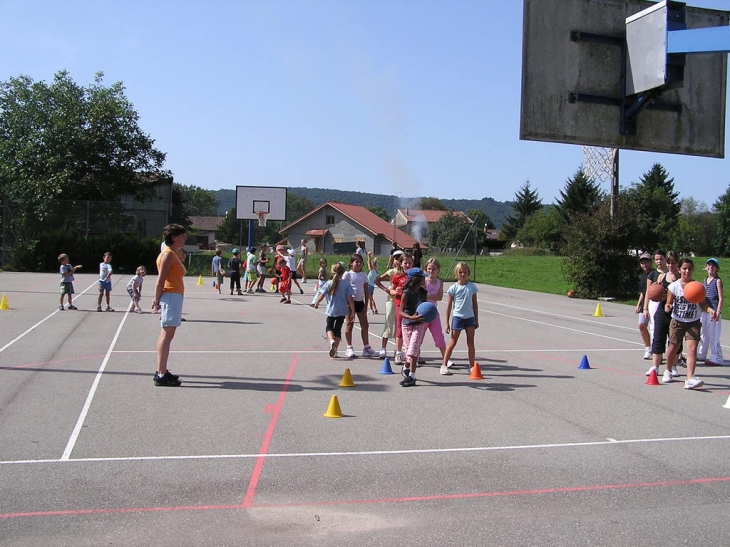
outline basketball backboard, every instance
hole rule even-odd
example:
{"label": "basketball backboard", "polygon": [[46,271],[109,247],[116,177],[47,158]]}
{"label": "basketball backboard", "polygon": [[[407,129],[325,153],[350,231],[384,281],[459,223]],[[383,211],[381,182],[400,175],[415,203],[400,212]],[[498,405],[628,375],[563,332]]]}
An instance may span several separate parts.
{"label": "basketball backboard", "polygon": [[[624,95],[621,83],[622,70],[626,71],[623,43],[626,35],[626,20],[643,10],[653,7],[656,3],[640,0],[523,0],[523,58],[520,138],[601,147],[684,154],[723,158],[725,149],[725,125],[727,74],[727,55],[723,53],[687,55],[684,70],[683,87],[663,92],[658,102],[638,114],[634,135],[621,134],[621,107]],[[730,19],[728,12],[686,6],[686,29],[727,26]],[[609,37],[604,42],[594,37]]]}
{"label": "basketball backboard", "polygon": [[259,220],[258,212],[267,212],[266,220],[282,221],[286,221],[286,212],[287,188],[270,187],[236,186],[236,218],[240,220]]}

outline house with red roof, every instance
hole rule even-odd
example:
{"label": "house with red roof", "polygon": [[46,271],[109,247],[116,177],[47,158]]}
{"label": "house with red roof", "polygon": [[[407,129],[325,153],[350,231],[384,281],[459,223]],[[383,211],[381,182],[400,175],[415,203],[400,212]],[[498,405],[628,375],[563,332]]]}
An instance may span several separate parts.
{"label": "house with red roof", "polygon": [[[437,210],[419,210],[406,208],[404,209],[397,209],[393,221],[396,226],[424,245],[429,243],[428,236],[430,225],[440,220],[449,211]],[[454,216],[460,217],[470,224],[474,222],[466,214],[461,211],[453,211]]]}
{"label": "house with red roof", "polygon": [[287,239],[290,245],[296,248],[302,239],[307,239],[310,252],[330,254],[335,253],[353,253],[358,241],[364,241],[366,251],[372,251],[375,256],[388,256],[395,242],[402,249],[412,249],[416,241],[415,239],[392,224],[361,206],[331,201],[324,203],[280,230]]}

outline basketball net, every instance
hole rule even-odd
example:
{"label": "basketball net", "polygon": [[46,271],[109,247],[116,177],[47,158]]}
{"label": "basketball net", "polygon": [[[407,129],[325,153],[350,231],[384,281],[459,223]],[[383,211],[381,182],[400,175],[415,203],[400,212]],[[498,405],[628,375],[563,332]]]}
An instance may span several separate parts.
{"label": "basketball net", "polygon": [[260,212],[256,212],[256,213],[258,217],[258,224],[261,228],[266,226],[268,213],[264,211]]}
{"label": "basketball net", "polygon": [[604,183],[611,183],[614,179],[615,157],[618,149],[614,148],[610,148],[587,146],[583,146],[584,158],[584,172],[587,178],[592,179],[596,182]]}

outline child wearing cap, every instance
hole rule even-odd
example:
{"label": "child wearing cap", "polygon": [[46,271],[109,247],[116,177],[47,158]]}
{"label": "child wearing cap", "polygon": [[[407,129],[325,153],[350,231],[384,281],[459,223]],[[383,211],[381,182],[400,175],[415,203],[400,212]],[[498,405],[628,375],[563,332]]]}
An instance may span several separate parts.
{"label": "child wearing cap", "polygon": [[721,311],[724,303],[723,284],[718,275],[720,268],[718,260],[714,258],[709,258],[704,266],[708,276],[702,281],[706,291],[706,302],[715,313],[702,312],[701,319],[701,335],[698,350],[698,359],[703,360],[706,366],[724,365],[720,341],[721,333]]}
{"label": "child wearing cap", "polygon": [[230,258],[228,262],[228,266],[230,278],[230,294],[233,296],[234,286],[238,295],[242,295],[241,284],[241,276],[240,272],[241,268],[240,251],[237,247],[232,250],[233,257]]}
{"label": "child wearing cap", "polygon": [[406,271],[407,279],[402,292],[400,307],[400,315],[402,323],[403,347],[405,351],[407,361],[403,366],[401,373],[404,379],[399,384],[404,387],[411,387],[416,385],[416,373],[417,363],[426,328],[422,318],[417,312],[418,305],[427,301],[427,292],[425,286],[426,276],[420,268],[411,268]]}

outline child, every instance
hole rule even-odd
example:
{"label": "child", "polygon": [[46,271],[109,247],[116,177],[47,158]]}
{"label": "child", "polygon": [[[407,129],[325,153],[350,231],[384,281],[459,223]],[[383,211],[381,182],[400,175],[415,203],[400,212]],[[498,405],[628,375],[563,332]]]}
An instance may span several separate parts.
{"label": "child", "polygon": [[390,288],[394,293],[395,323],[396,348],[395,353],[395,360],[396,364],[406,364],[406,357],[403,348],[402,319],[400,315],[402,292],[408,278],[406,272],[413,267],[413,261],[412,257],[408,255],[404,255],[401,264],[401,270],[391,277],[391,283]]}
{"label": "child", "polygon": [[648,360],[652,360],[652,354],[651,341],[649,329],[649,321],[643,312],[644,308],[648,308],[649,301],[646,295],[647,285],[647,281],[652,272],[651,261],[651,256],[647,253],[643,253],[640,257],[639,261],[642,272],[639,282],[639,296],[635,308],[635,313],[638,314],[638,329],[645,348],[643,359]]}
{"label": "child", "polygon": [[222,250],[220,247],[215,250],[215,255],[212,260],[211,267],[211,275],[216,278],[216,287],[220,295],[221,293],[221,286],[224,280],[225,275],[225,271],[223,267]]}
{"label": "child", "polygon": [[[428,301],[434,303],[435,305],[443,299],[443,283],[438,277],[440,273],[440,262],[435,258],[431,258],[427,261],[426,268],[427,275],[425,283],[426,291],[428,295]],[[443,334],[441,330],[440,316],[437,309],[437,314],[435,318],[426,325],[426,330],[430,331],[436,346],[440,351],[443,361],[446,345]],[[440,374],[445,375],[451,375],[450,369],[453,365],[453,361],[449,359],[446,366],[442,366],[440,370]]]}
{"label": "child", "polygon": [[662,383],[670,383],[672,379],[671,370],[677,364],[678,350],[684,338],[687,354],[687,377],[684,388],[688,390],[702,387],[705,383],[694,375],[697,358],[697,346],[700,339],[701,324],[700,317],[700,309],[709,313],[714,317],[720,317],[715,315],[716,310],[708,305],[706,300],[699,304],[690,303],[684,297],[684,286],[691,281],[694,267],[693,261],[687,257],[679,260],[680,279],[671,283],[667,289],[667,298],[665,308],[665,313],[671,313],[671,320],[669,334],[670,345],[667,355],[667,361],[666,370],[662,379]]}
{"label": "child", "polygon": [[68,295],[68,310],[77,310],[77,307],[73,306],[72,300],[74,292],[73,284],[75,272],[82,267],[81,265],[73,266],[69,265],[69,258],[67,254],[64,253],[57,256],[60,264],[60,272],[61,276],[60,287],[59,310],[64,311],[64,295]]}
{"label": "child", "polygon": [[332,278],[320,288],[314,307],[317,309],[323,297],[327,301],[326,316],[326,329],[329,346],[329,356],[333,358],[337,356],[337,351],[341,338],[342,327],[346,314],[349,322],[354,322],[355,312],[352,287],[349,283],[341,281],[346,269],[339,263],[334,263],[331,269]]}
{"label": "child", "polygon": [[112,289],[112,284],[111,279],[113,272],[111,264],[112,256],[111,252],[106,252],[103,256],[103,261],[99,266],[99,291],[97,311],[101,313],[102,309],[101,305],[104,294],[106,298],[106,311],[112,312],[116,311],[110,306],[110,293]]}
{"label": "child", "polygon": [[258,260],[255,254],[256,249],[253,245],[247,248],[246,266],[247,280],[244,288],[248,294],[254,293],[254,287],[257,282],[257,266]]}
{"label": "child", "polygon": [[144,266],[139,266],[136,270],[136,275],[131,278],[126,287],[131,299],[131,304],[128,311],[133,311],[137,313],[143,313],[140,307],[141,291],[143,283],[143,280],[146,274],[146,270]]}
{"label": "child", "polygon": [[470,271],[469,266],[464,262],[459,262],[455,267],[454,274],[457,281],[447,290],[447,309],[445,319],[445,332],[451,336],[443,357],[442,366],[448,368],[451,356],[462,330],[466,330],[466,335],[470,372],[475,362],[475,351],[474,340],[475,330],[479,327],[478,318],[478,308],[477,295],[478,289],[475,284],[469,281]]}
{"label": "child", "polygon": [[257,268],[257,272],[258,278],[256,287],[255,292],[266,293],[266,291],[263,287],[266,277],[267,268],[268,260],[266,253],[267,245],[263,244],[260,249],[259,254]]}
{"label": "child", "polygon": [[296,285],[300,292],[300,294],[304,294],[303,290],[297,279],[297,275],[295,253],[294,249],[287,249],[285,258],[286,263],[290,270],[291,282]]}
{"label": "child", "polygon": [[404,387],[411,387],[416,385],[416,370],[421,346],[425,332],[425,326],[422,318],[417,312],[418,305],[427,300],[427,294],[425,286],[425,273],[419,268],[412,268],[406,271],[407,279],[402,292],[400,314],[402,321],[403,340],[407,361],[403,365],[401,372],[403,379],[399,384]]}
{"label": "child", "polygon": [[[393,266],[375,279],[375,285],[388,294],[385,307],[384,330],[381,336],[382,344],[379,357],[384,359],[387,354],[386,349],[388,341],[396,336],[395,320],[396,316],[395,310],[394,299],[396,293],[396,289],[392,279],[400,272],[402,272],[402,264],[403,252],[399,250],[394,250],[390,260]],[[381,282],[386,279],[390,279],[390,285],[387,289]]]}
{"label": "child", "polygon": [[[708,276],[703,282],[706,290],[706,302],[715,312],[714,316],[704,311],[701,316],[701,335],[698,350],[698,359],[704,360],[706,366],[724,365],[720,341],[721,329],[721,314],[724,301],[723,284],[718,275],[720,269],[718,259],[709,257],[705,266]],[[709,354],[709,358],[705,357]]]}
{"label": "child", "polygon": [[367,278],[368,280],[368,288],[370,297],[368,300],[368,308],[370,313],[374,315],[378,314],[377,307],[374,296],[375,280],[379,275],[377,267],[378,261],[378,257],[372,257],[372,252],[368,251],[367,253],[369,270]]}
{"label": "child", "polygon": [[291,304],[291,288],[292,282],[291,278],[292,272],[287,264],[287,260],[284,258],[280,258],[278,262],[279,269],[278,274],[279,281],[278,284],[278,292],[283,295],[279,303],[284,303]]}
{"label": "child", "polygon": [[311,304],[309,304],[312,308],[317,302],[317,298],[319,295],[319,291],[324,285],[327,281],[327,258],[319,258],[319,269],[317,272],[317,283],[314,287],[314,297]]}
{"label": "child", "polygon": [[[349,264],[350,268],[343,276],[343,280],[351,284],[354,293],[353,297],[356,314],[360,324],[361,330],[361,337],[363,342],[364,348],[362,352],[362,357],[377,357],[379,353],[372,349],[369,343],[369,327],[366,304],[370,297],[369,292],[367,287],[368,281],[367,275],[362,271],[363,265],[363,261],[361,255],[357,254],[353,254],[350,259]],[[349,359],[355,357],[355,353],[352,345],[352,334],[354,326],[354,321],[346,326],[346,337],[347,347],[345,357]]]}
{"label": "child", "polygon": [[230,280],[230,295],[233,295],[234,291],[234,286],[238,295],[242,295],[241,284],[241,274],[240,272],[241,268],[240,251],[237,247],[231,250],[233,255],[228,261],[228,265]]}

